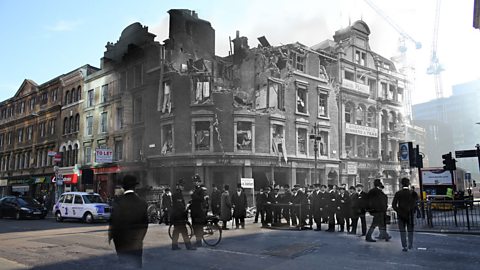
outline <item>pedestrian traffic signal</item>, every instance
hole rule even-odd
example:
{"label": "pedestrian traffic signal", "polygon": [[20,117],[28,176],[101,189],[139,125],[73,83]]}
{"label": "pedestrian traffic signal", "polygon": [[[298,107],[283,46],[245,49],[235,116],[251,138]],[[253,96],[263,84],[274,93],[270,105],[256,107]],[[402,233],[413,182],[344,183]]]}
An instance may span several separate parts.
{"label": "pedestrian traffic signal", "polygon": [[452,158],[452,153],[450,152],[447,154],[442,155],[443,161],[444,166],[443,167],[444,170],[456,170],[456,160]]}

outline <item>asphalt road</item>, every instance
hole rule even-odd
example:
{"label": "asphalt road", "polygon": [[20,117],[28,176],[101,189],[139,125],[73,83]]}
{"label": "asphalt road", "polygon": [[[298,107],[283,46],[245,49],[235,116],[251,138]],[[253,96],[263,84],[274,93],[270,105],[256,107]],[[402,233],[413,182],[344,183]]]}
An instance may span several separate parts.
{"label": "asphalt road", "polygon": [[[201,248],[195,251],[188,251],[184,249],[177,251],[171,251],[166,227],[162,225],[151,225],[145,240],[144,269],[240,269],[244,270],[265,269],[285,270],[302,269],[471,269],[480,269],[480,237],[468,235],[451,235],[416,233],[415,249],[406,253],[402,252],[398,232],[390,231],[393,238],[390,242],[367,243],[363,238],[344,234],[310,231],[292,231],[261,229],[258,225],[248,222],[246,230],[234,230],[224,231],[222,242],[215,248]],[[53,219],[39,220],[17,220],[2,219],[0,223],[0,269],[120,269],[126,268],[118,264],[113,247],[107,243],[107,227],[105,223],[91,225],[75,222],[56,223]]]}

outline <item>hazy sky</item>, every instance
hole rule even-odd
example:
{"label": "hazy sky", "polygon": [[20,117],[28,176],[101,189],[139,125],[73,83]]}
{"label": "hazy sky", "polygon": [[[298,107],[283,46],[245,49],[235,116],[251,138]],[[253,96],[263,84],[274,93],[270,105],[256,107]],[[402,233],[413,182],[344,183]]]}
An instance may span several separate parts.
{"label": "hazy sky", "polygon": [[[370,44],[373,50],[388,58],[397,55],[397,50],[399,34],[378,15],[362,0],[320,0],[208,1],[132,1],[115,0],[91,1],[57,1],[53,0],[29,1],[0,0],[0,7],[0,64],[0,101],[13,96],[26,77],[40,84],[85,64],[98,66],[108,41],[116,42],[125,26],[137,21],[149,27],[150,32],[157,34],[157,41],[164,41],[168,36],[168,10],[178,8],[192,9],[198,12],[200,18],[210,21],[216,32],[216,55],[227,55],[229,50],[228,37],[234,36],[236,30],[248,37],[251,48],[258,44],[257,37],[265,35],[273,46],[297,41],[310,46],[332,37],[335,31],[359,19],[363,19],[371,28]],[[480,31],[472,28],[473,0],[442,0],[438,48],[438,56],[445,70],[442,74],[445,96],[451,94],[451,85],[480,78],[480,74],[475,64],[480,63]],[[415,67],[416,90],[412,95],[413,104],[435,98],[433,78],[425,73],[430,60],[435,8],[435,0],[372,0],[408,33],[423,44],[423,48],[417,51],[410,42],[408,54],[410,65]]]}

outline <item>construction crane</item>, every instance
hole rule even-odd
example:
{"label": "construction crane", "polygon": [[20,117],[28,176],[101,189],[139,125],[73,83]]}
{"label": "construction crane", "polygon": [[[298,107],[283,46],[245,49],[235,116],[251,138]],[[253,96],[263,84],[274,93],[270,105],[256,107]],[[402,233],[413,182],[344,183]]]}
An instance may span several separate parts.
{"label": "construction crane", "polygon": [[[364,0],[372,9],[400,34],[398,50],[400,55],[396,57],[392,57],[392,60],[399,62],[402,66],[400,70],[403,72],[409,71],[410,74],[405,73],[406,77],[415,79],[415,71],[414,67],[406,63],[406,50],[407,52],[406,39],[414,44],[416,49],[421,49],[422,47],[421,42],[416,41],[412,36],[407,33],[391,18],[386,13],[370,0]],[[404,107],[406,116],[412,121],[412,110],[411,93],[414,87],[414,82],[411,86],[412,88],[405,86],[405,102]],[[405,83],[410,84],[410,79]]]}
{"label": "construction crane", "polygon": [[414,44],[416,49],[421,49],[422,47],[422,43],[417,41],[407,33],[381,9],[371,1],[369,0],[364,0],[374,11],[388,23],[399,33],[401,37],[400,40],[399,51],[400,53],[404,53],[407,51],[407,47],[405,43],[406,39],[410,41]]}
{"label": "construction crane", "polygon": [[434,29],[432,41],[431,56],[430,61],[430,65],[427,69],[427,74],[434,76],[435,90],[437,99],[443,98],[443,90],[441,72],[445,70],[439,62],[437,54],[438,36],[439,26],[440,12],[441,0],[436,0],[435,18],[434,23]]}

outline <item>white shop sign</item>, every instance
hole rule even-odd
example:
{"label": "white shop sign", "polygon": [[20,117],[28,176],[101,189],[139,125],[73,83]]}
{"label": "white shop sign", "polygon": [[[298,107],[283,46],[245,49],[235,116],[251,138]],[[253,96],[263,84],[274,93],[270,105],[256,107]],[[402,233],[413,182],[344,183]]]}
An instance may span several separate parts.
{"label": "white shop sign", "polygon": [[345,130],[346,133],[358,135],[362,136],[373,137],[378,137],[378,130],[379,129],[370,127],[357,125],[356,124],[346,123]]}

